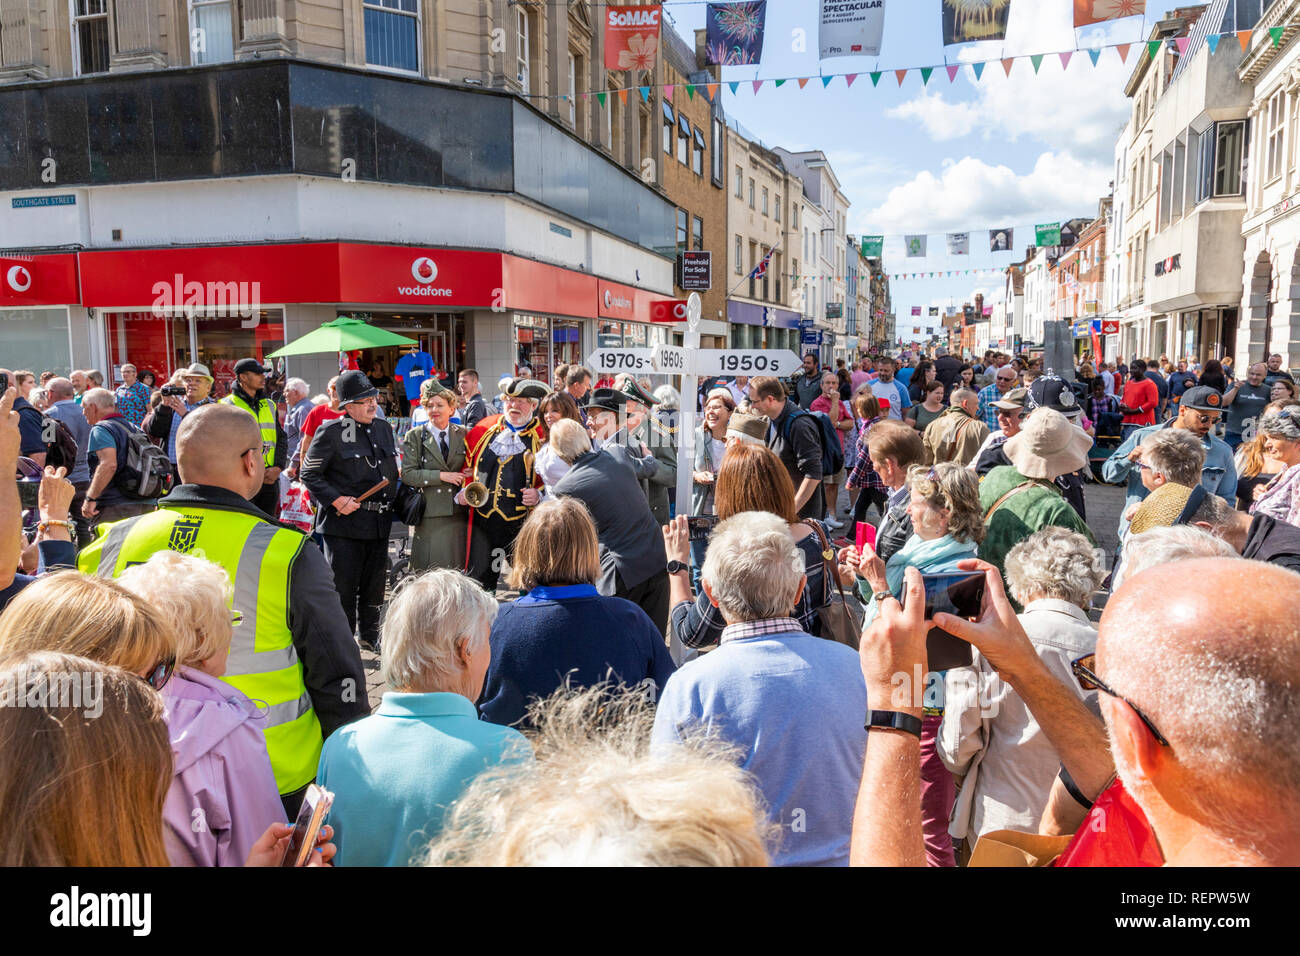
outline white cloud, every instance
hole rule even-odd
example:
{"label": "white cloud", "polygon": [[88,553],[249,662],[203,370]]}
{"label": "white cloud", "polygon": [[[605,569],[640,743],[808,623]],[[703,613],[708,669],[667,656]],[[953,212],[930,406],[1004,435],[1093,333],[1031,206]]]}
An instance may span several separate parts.
{"label": "white cloud", "polygon": [[[1068,155],[1044,152],[1029,173],[1018,174],[1005,165],[990,165],[972,156],[947,162],[939,176],[925,169],[905,183],[891,189],[881,206],[853,214],[854,221],[871,224],[875,231],[891,234],[918,233],[930,234],[967,229],[977,223],[993,225],[1009,223],[1047,222],[1064,216],[1088,214],[1097,197],[1107,194],[1111,165],[1085,162]],[[1033,237],[1016,236],[1020,245]]]}

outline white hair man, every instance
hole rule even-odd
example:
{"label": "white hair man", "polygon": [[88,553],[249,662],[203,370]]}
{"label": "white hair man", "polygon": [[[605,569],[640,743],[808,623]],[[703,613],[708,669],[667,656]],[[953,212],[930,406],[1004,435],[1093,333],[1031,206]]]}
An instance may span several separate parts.
{"label": "white hair man", "polygon": [[776,865],[843,865],[848,863],[850,822],[863,762],[867,694],[855,655],[849,647],[805,634],[791,615],[806,583],[802,559],[785,521],[769,513],[745,512],[720,523],[713,532],[702,572],[702,587],[727,624],[718,650],[685,664],[667,681],[657,711],[651,747],[668,749],[701,725],[738,749],[742,766],[757,778],[773,822],[782,828],[784,837],[772,856]]}
{"label": "white hair man", "polygon": [[208,368],[200,363],[195,363],[187,368],[179,370],[163,389],[174,388],[178,377],[184,389],[184,396],[164,394],[156,408],[147,416],[142,426],[151,437],[164,440],[169,460],[175,465],[177,461],[177,447],[176,440],[179,428],[185,415],[197,408],[214,402],[210,395],[214,380]]}
{"label": "white hair man", "polygon": [[97,525],[132,517],[156,509],[156,499],[142,499],[129,495],[124,489],[124,467],[127,457],[129,435],[141,431],[117,411],[114,393],[102,388],[90,388],[83,394],[82,410],[90,429],[87,461],[92,478],[82,506],[82,515]]}
{"label": "white hair man", "polygon": [[288,444],[287,457],[289,464],[287,472],[289,478],[296,477],[299,465],[298,454],[303,438],[303,428],[307,416],[315,406],[310,399],[311,391],[310,385],[300,378],[294,377],[286,382],[284,393],[287,410],[285,421],[285,431]]}
{"label": "white hair man", "polygon": [[407,866],[426,839],[438,834],[444,813],[477,774],[501,762],[526,758],[532,750],[518,731],[479,720],[475,706],[491,660],[489,634],[498,609],[495,599],[458,571],[438,569],[408,581],[387,607],[382,634],[382,672],[387,687],[376,713],[344,727],[326,741],[321,754],[319,783],[337,795],[331,817],[340,864],[351,866]]}
{"label": "white hair man", "polygon": [[[1015,689],[999,677],[995,668],[983,656],[976,653],[972,668],[952,668],[945,673],[944,715],[935,747],[948,770],[964,779],[952,818],[950,834],[972,846],[980,835],[999,828],[1034,832],[1045,808],[1060,766],[1060,756]],[[1071,662],[1094,651],[1097,634],[1087,615],[1092,596],[1106,575],[1103,556],[1085,536],[1057,526],[1040,530],[1012,548],[1006,559],[1008,588],[1025,610],[1017,617],[1042,663],[1080,699],[1096,698],[1081,689],[1071,673]]]}

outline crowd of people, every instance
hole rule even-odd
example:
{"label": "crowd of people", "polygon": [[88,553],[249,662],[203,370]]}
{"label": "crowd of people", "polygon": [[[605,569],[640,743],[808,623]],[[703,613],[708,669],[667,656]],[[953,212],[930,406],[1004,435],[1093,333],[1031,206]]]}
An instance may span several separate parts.
{"label": "crowd of people", "polygon": [[[1288,611],[1300,609],[1300,416],[1296,387],[1278,355],[1249,367],[1239,383],[1227,362],[1082,361],[1058,372],[1036,357],[992,352],[966,363],[942,349],[825,368],[811,353],[793,378],[742,377],[701,382],[695,434],[678,433],[681,394],[628,374],[601,379],[579,365],[503,378],[490,402],[470,369],[452,387],[424,375],[402,434],[380,412],[376,383],[359,370],[343,371],[316,400],[299,378],[272,397],[261,361],[245,358],[221,402],[204,365],[178,370],[165,393],[128,365],[112,392],[97,372],[42,376],[0,369],[11,386],[0,401],[0,464],[29,479],[0,486],[0,762],[0,861],[13,865],[277,865],[310,784],[334,795],[312,862],[322,865],[1023,865],[1296,864],[1300,859],[1300,746],[1286,733],[1300,707],[1300,651]],[[1103,553],[1086,516],[1084,488],[1095,480],[1127,485],[1115,554]],[[410,528],[410,575],[392,586],[389,537]],[[372,710],[363,653],[376,655],[386,689]],[[675,500],[680,445],[690,445],[690,501]]]}

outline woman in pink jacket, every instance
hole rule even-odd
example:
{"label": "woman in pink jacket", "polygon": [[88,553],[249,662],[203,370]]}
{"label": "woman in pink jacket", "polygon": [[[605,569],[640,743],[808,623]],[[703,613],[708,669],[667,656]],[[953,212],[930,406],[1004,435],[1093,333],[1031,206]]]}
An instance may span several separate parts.
{"label": "woman in pink jacket", "polygon": [[175,774],[164,804],[165,839],[169,861],[176,866],[242,866],[257,841],[272,823],[287,822],[266,748],[259,711],[243,693],[218,679],[224,674],[232,636],[232,613],[228,605],[230,583],[225,570],[205,560],[168,551],[155,554],[148,561],[124,571],[118,582],[158,609],[171,624],[176,638],[176,672],[162,688]]}

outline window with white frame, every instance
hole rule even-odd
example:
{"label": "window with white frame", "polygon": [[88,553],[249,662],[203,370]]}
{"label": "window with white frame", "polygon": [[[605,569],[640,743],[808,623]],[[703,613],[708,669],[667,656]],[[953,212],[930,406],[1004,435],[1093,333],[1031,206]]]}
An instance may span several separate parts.
{"label": "window with white frame", "polygon": [[530,67],[532,46],[531,33],[531,19],[528,11],[521,7],[516,7],[516,68],[517,80],[524,95],[531,94],[530,73]]}
{"label": "window with white frame", "polygon": [[1267,132],[1266,151],[1265,181],[1270,182],[1280,176],[1283,171],[1285,112],[1285,93],[1279,90],[1270,99],[1267,106],[1266,128]]}
{"label": "window with white frame", "polygon": [[767,187],[762,187],[761,194],[761,211],[762,215],[767,216],[769,215],[769,191]]}
{"label": "window with white frame", "polygon": [[692,170],[696,175],[703,176],[704,164],[705,143],[703,134],[701,128],[697,126],[693,129]]}
{"label": "window with white frame", "polygon": [[748,204],[750,209],[752,210],[756,208],[755,197],[755,181],[751,177],[748,182]]}
{"label": "window with white frame", "polygon": [[735,197],[743,199],[744,181],[743,168],[739,165],[735,167]]}
{"label": "window with white frame", "polygon": [[109,35],[107,6],[108,0],[72,0],[72,39],[74,62],[77,75],[107,72],[109,64]]}
{"label": "window with white frame", "polygon": [[714,117],[712,121],[712,155],[711,170],[713,183],[722,189],[725,185],[723,162],[723,147],[725,140],[725,130],[721,119]]}
{"label": "window with white frame", "polygon": [[568,109],[570,125],[576,129],[576,82],[578,73],[577,58],[571,51],[568,55]]}
{"label": "window with white frame", "polygon": [[781,222],[782,217],[781,213],[782,203],[780,194],[776,194],[774,200],[774,217],[776,222]]}
{"label": "window with white frame", "polygon": [[663,120],[662,134],[663,140],[662,146],[665,153],[671,156],[673,152],[674,131],[676,122],[674,111],[668,100],[662,100]]}
{"label": "window with white frame", "polygon": [[736,274],[743,274],[743,238],[739,235],[735,235],[734,270]]}
{"label": "window with white frame", "polygon": [[194,65],[234,61],[232,6],[231,0],[189,0],[190,39],[189,44],[191,53],[190,62]]}
{"label": "window with white frame", "polygon": [[677,160],[683,165],[689,165],[690,161],[689,155],[691,138],[691,125],[685,115],[679,112],[678,117]]}
{"label": "window with white frame", "polygon": [[1246,136],[1246,128],[1245,121],[1217,122],[1214,130],[1215,152],[1214,196],[1236,196],[1243,192],[1242,174]]}
{"label": "window with white frame", "polygon": [[[368,65],[377,66],[418,73],[420,67],[419,46],[420,21],[419,0],[363,0],[366,59]],[[527,93],[526,79],[523,85]]]}
{"label": "window with white frame", "polygon": [[799,208],[797,202],[792,205],[791,223],[792,227],[797,230],[799,227]]}

